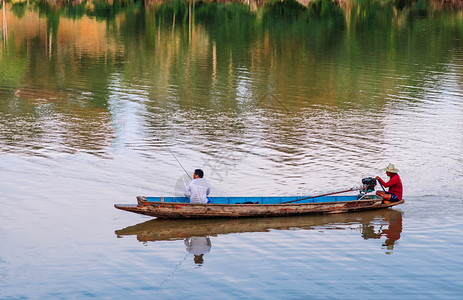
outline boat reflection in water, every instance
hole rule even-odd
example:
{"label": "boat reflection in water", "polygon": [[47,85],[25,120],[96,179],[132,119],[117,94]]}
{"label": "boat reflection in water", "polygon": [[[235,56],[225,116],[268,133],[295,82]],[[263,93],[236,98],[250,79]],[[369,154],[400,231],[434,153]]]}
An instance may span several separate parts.
{"label": "boat reflection in water", "polygon": [[195,262],[201,264],[203,260],[203,255],[211,251],[211,236],[250,232],[266,232],[273,230],[333,230],[358,229],[364,239],[378,239],[385,238],[385,242],[381,245],[392,251],[394,246],[399,239],[402,231],[402,212],[391,208],[369,211],[339,214],[264,218],[215,219],[186,219],[179,220],[155,219],[114,231],[118,237],[136,235],[138,241],[142,242],[172,240],[185,240],[186,251],[195,255]]}

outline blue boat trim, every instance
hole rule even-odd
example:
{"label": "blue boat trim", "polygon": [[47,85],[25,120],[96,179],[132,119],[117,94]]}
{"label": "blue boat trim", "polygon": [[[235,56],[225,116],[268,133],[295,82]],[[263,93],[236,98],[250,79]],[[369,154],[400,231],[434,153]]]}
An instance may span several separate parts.
{"label": "blue boat trim", "polygon": [[[339,202],[344,201],[354,201],[358,199],[356,195],[351,196],[327,196],[305,199],[308,196],[293,196],[271,197],[209,197],[213,204],[238,204],[248,202],[260,204],[280,204],[286,202],[300,199],[304,199],[300,201],[294,202],[294,204],[313,203]],[[185,197],[145,197],[147,202],[159,202],[182,203],[189,203],[189,199]]]}

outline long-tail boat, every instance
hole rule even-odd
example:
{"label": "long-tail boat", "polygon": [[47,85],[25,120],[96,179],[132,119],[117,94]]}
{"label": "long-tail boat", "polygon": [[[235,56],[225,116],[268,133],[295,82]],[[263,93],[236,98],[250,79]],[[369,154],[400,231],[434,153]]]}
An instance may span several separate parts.
{"label": "long-tail boat", "polygon": [[[362,187],[356,188],[315,196],[303,196],[239,197],[209,197],[207,204],[189,203],[189,199],[185,197],[153,197],[137,196],[137,204],[115,204],[115,208],[127,211],[159,218],[227,218],[250,217],[274,217],[313,214],[328,214],[367,210],[391,207],[402,203],[405,201],[389,202],[376,195],[368,194],[374,191],[377,182],[374,177],[362,178]],[[359,189],[358,195],[332,196],[335,194],[346,193]]]}
{"label": "long-tail boat", "polygon": [[384,208],[394,206],[403,203],[403,200],[396,202],[390,202],[384,201],[381,197],[374,195],[353,195],[349,196],[328,196],[306,197],[289,196],[285,197],[208,197],[212,203],[203,204],[189,203],[189,199],[185,197],[150,197],[138,196],[137,199],[138,204],[115,204],[115,208],[127,211],[159,218],[221,218],[254,217],[288,216],[310,214],[325,214],[340,213]]}

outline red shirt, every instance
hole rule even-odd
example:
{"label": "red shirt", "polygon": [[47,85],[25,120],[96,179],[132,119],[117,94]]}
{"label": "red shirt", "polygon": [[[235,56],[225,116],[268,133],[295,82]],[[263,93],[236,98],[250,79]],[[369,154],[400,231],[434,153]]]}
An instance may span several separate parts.
{"label": "red shirt", "polygon": [[401,180],[398,174],[396,172],[390,179],[388,182],[384,182],[381,178],[378,177],[378,179],[384,187],[389,187],[388,192],[393,194],[396,195],[399,200],[402,200],[403,188]]}

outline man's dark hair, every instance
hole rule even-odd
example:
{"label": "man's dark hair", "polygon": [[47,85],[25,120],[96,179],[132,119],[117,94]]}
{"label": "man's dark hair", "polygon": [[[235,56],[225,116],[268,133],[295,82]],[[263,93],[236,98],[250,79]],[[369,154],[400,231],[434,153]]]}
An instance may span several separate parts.
{"label": "man's dark hair", "polygon": [[195,169],[194,174],[198,175],[201,179],[202,177],[203,179],[204,173],[201,169]]}

